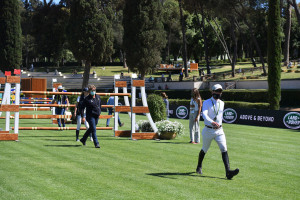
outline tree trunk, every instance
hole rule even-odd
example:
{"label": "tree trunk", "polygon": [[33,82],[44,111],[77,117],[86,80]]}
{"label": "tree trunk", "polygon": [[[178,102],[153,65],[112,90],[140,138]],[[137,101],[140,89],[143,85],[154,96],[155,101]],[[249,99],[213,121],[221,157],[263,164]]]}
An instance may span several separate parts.
{"label": "tree trunk", "polygon": [[[207,21],[210,25],[216,34],[217,37],[220,42],[221,43],[223,48],[224,48],[225,53],[227,56],[230,63],[232,63],[232,61],[229,50],[228,49],[225,39],[225,38],[220,27],[216,21],[217,20],[213,19],[214,22],[217,28],[217,29],[213,26],[211,22],[207,19]],[[224,62],[226,59],[224,55],[224,57]]]}
{"label": "tree trunk", "polygon": [[251,48],[249,48],[249,52],[250,50],[249,55],[250,57],[253,65],[255,69],[257,67],[256,64],[255,60],[253,56],[253,49]]}
{"label": "tree trunk", "polygon": [[[127,67],[126,56],[126,52],[124,51],[122,55],[123,55],[123,68],[127,68],[128,66]],[[128,69],[128,74],[129,72],[129,67]]]}
{"label": "tree trunk", "polygon": [[265,67],[264,60],[262,53],[257,41],[256,36],[255,38],[253,28],[252,26],[242,14],[236,11],[236,12],[243,20],[249,29],[249,30],[251,37],[252,41],[253,41],[256,48],[258,55],[259,53],[260,60],[262,64],[263,71],[263,75],[266,76],[267,74]]}
{"label": "tree trunk", "polygon": [[230,30],[233,43],[234,49],[234,51],[232,60],[231,64],[232,72],[232,77],[235,77],[235,67],[237,55],[237,40],[235,32],[235,28],[234,19],[231,20],[231,25]]}
{"label": "tree trunk", "polygon": [[168,63],[170,63],[171,62],[170,57],[170,42],[171,28],[169,28],[168,39],[167,51]]}
{"label": "tree trunk", "polygon": [[87,60],[86,59],[85,65],[84,72],[83,76],[82,89],[88,86],[89,82],[90,71],[91,65],[91,61]]}
{"label": "tree trunk", "polygon": [[186,35],[185,31],[186,33],[185,26],[185,20],[183,16],[182,5],[182,0],[179,0],[180,16],[182,29],[183,43],[183,60],[185,71],[185,77],[188,77],[189,76],[188,72],[187,63],[187,54],[186,39]]}
{"label": "tree trunk", "polygon": [[208,55],[209,54],[207,41],[207,37],[205,29],[205,20],[203,8],[201,5],[201,14],[202,18],[201,23],[199,17],[196,10],[195,9],[195,14],[197,17],[198,22],[200,27],[201,34],[203,35],[204,44],[205,54],[206,66],[207,70],[207,74],[211,74],[210,68],[209,64],[210,66]]}
{"label": "tree trunk", "polygon": [[297,20],[300,27],[300,10],[297,4],[296,0],[287,0],[287,2],[293,6],[297,17]]}
{"label": "tree trunk", "polygon": [[285,27],[285,35],[284,52],[284,65],[287,66],[289,62],[289,53],[290,41],[291,25],[291,18],[292,8],[291,4],[287,3],[286,12],[286,18],[287,16]]}

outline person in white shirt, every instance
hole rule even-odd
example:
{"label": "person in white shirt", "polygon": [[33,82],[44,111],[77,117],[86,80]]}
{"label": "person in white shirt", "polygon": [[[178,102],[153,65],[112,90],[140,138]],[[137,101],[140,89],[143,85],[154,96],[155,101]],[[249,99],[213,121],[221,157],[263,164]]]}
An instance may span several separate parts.
{"label": "person in white shirt", "polygon": [[196,88],[195,87],[192,91],[192,97],[190,103],[190,108],[189,123],[190,139],[190,143],[195,144],[201,143],[200,142],[200,128],[199,124],[200,116],[202,105],[202,100],[198,89]]}
{"label": "person in white shirt", "polygon": [[[78,95],[77,102],[75,108],[74,114],[77,120],[76,137],[76,141],[79,142],[79,134],[82,120],[80,111],[82,103],[83,103],[84,98],[88,96],[89,95],[88,90],[88,88],[83,88],[82,93],[79,97]],[[89,125],[87,121],[84,122],[86,129],[90,128],[89,127]],[[90,137],[91,141],[93,141],[92,136],[91,134]]]}
{"label": "person in white shirt", "polygon": [[203,109],[203,115],[205,127],[204,127],[202,132],[203,144],[202,148],[199,154],[198,163],[196,170],[197,174],[202,174],[202,163],[203,159],[209,148],[212,140],[216,141],[222,154],[222,157],[226,172],[227,179],[232,179],[232,177],[238,174],[239,170],[238,168],[234,170],[230,170],[229,159],[227,151],[226,138],[222,126],[222,122],[224,106],[224,102],[220,100],[221,95],[223,90],[221,84],[217,84],[212,87],[212,98],[208,99],[204,101],[202,111]]}

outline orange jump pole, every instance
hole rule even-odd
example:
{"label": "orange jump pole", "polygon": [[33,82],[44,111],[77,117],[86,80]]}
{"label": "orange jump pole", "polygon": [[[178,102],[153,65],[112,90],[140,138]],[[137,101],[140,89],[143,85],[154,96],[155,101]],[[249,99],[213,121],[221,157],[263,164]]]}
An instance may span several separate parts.
{"label": "orange jump pole", "polygon": [[22,111],[49,111],[52,109],[50,108],[39,108],[35,107],[27,108],[20,107],[19,110]]}
{"label": "orange jump pole", "polygon": [[[19,106],[30,107],[74,107],[77,105],[73,104],[22,104]],[[112,105],[101,105],[101,107],[106,108],[111,108],[114,106]]]}
{"label": "orange jump pole", "polygon": [[[75,130],[78,128],[76,127],[19,127],[19,130]],[[96,127],[96,130],[111,130],[114,128],[110,127]],[[86,130],[86,127],[81,127],[80,130]],[[12,130],[14,130],[14,127],[12,127]]]}
{"label": "orange jump pole", "polygon": [[[26,94],[33,94],[50,95],[81,95],[81,92],[58,92],[42,91],[21,91],[21,93]],[[129,96],[132,94],[128,93],[96,93],[97,95],[102,96]]]}
{"label": "orange jump pole", "polygon": [[19,101],[28,102],[51,102],[54,100],[40,99],[22,99]]}
{"label": "orange jump pole", "polygon": [[[73,116],[71,115],[21,115],[20,114],[19,119],[53,119],[51,118],[60,119],[64,119],[68,118],[69,119]],[[99,118],[102,119],[106,119],[111,118],[114,116],[112,115],[100,115]],[[11,119],[14,119],[14,116],[10,116]],[[0,117],[0,119],[5,119],[5,117]]]}

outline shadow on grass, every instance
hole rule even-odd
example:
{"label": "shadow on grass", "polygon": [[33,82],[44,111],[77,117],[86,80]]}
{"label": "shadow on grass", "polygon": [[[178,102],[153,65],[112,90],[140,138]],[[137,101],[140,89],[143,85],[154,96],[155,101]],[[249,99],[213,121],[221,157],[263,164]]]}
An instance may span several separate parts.
{"label": "shadow on grass", "polygon": [[38,137],[42,137],[40,138],[47,137],[45,138],[50,137],[75,137],[73,136],[69,135],[71,136],[66,135],[62,136],[52,135],[47,135],[43,136],[35,135],[27,136],[23,135],[18,137],[34,137],[32,138]]}
{"label": "shadow on grass", "polygon": [[45,145],[43,146],[50,147],[79,147],[83,145]]}
{"label": "shadow on grass", "polygon": [[69,140],[65,140],[53,139],[46,139],[44,140],[51,141],[71,141]]}
{"label": "shadow on grass", "polygon": [[194,172],[189,172],[183,173],[177,172],[179,173],[173,172],[175,173],[164,172],[166,173],[149,173],[145,175],[149,175],[154,176],[162,178],[177,179],[176,175],[177,176],[187,176],[203,178],[208,178],[217,179],[226,180],[228,179],[216,177],[211,176],[207,176],[199,175]]}
{"label": "shadow on grass", "polygon": [[157,141],[154,143],[160,143],[163,144],[161,143],[166,144],[188,144],[184,142],[170,142],[164,141],[160,140],[162,141]]}

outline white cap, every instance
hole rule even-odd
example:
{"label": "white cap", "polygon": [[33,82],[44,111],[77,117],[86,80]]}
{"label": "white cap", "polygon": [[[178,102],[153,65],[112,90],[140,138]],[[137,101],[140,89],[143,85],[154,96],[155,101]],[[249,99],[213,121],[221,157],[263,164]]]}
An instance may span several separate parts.
{"label": "white cap", "polygon": [[212,86],[212,91],[219,90],[223,90],[222,86],[220,84],[216,84]]}
{"label": "white cap", "polygon": [[57,89],[63,89],[62,85],[59,85]]}

